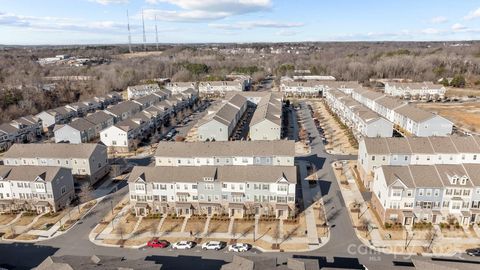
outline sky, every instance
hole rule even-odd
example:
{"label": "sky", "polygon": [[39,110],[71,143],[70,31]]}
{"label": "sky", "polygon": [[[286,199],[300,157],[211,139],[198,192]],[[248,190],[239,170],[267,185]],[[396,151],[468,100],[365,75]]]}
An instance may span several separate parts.
{"label": "sky", "polygon": [[157,24],[159,43],[250,42],[341,41],[432,41],[455,40],[480,40],[480,1],[476,0],[225,0],[0,0],[0,44],[18,45],[107,44],[128,44],[127,15],[128,10],[133,43],[143,43],[142,24],[142,11],[145,19],[146,39],[148,43],[155,43],[155,26]]}

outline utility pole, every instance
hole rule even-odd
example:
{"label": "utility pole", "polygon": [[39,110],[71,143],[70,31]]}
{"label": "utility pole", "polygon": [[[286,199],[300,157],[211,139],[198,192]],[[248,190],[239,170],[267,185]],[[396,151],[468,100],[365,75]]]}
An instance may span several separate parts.
{"label": "utility pole", "polygon": [[146,51],[146,40],[145,27],[144,16],[144,12],[142,8],[142,18],[143,34],[143,43],[144,51]]}
{"label": "utility pole", "polygon": [[156,48],[157,52],[159,50],[158,37],[157,21],[157,17],[155,14],[155,26],[156,42]]}
{"label": "utility pole", "polygon": [[131,40],[131,34],[129,22],[129,14],[127,9],[127,22],[128,36],[129,48],[129,52],[132,53]]}

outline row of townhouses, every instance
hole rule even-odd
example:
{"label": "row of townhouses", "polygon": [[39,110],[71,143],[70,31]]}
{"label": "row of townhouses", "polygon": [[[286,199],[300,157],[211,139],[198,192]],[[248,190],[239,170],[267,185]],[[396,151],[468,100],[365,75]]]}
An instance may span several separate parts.
{"label": "row of townhouses", "polygon": [[14,166],[6,166],[0,165],[0,213],[16,211],[34,211],[38,213],[55,212],[61,210],[71,203],[75,196],[73,179],[71,169],[58,166],[34,166],[30,165]]}
{"label": "row of townhouses", "polygon": [[331,108],[332,112],[336,114],[344,124],[350,128],[357,139],[363,137],[392,137],[393,133],[393,123],[387,120],[355,100],[350,96],[338,90],[331,89],[325,93],[326,104]]}
{"label": "row of townhouses", "polygon": [[445,98],[446,89],[443,85],[439,84],[435,84],[431,82],[416,83],[386,82],[384,92],[388,95],[405,99],[422,100],[439,100]]}
{"label": "row of townhouses", "polygon": [[40,144],[14,144],[2,157],[3,164],[9,166],[37,166],[41,167],[50,166],[58,166],[70,169],[72,174],[78,179],[82,179],[90,181],[90,183],[95,183],[107,174],[108,174],[110,169],[108,164],[107,149],[104,145],[98,144],[61,144],[44,143]]}
{"label": "row of townhouses", "polygon": [[197,91],[190,89],[179,94],[175,94],[169,97],[165,96],[159,97],[158,93],[147,95],[135,100],[125,102],[117,105],[122,105],[127,102],[130,105],[119,108],[115,111],[117,118],[116,124],[105,129],[100,132],[100,141],[107,146],[110,151],[123,152],[127,152],[135,149],[140,141],[148,136],[155,130],[162,126],[167,124],[172,116],[195,103],[198,98]]}
{"label": "row of townhouses", "polygon": [[363,138],[359,143],[358,165],[360,173],[366,187],[369,188],[373,176],[374,169],[386,165],[423,165],[446,164],[454,164],[471,163],[480,164],[480,137],[476,136],[447,136],[445,137],[406,137],[400,138],[396,137],[390,138]]}
{"label": "row of townhouses", "polygon": [[[375,91],[359,88],[351,91],[351,97],[373,111],[377,113],[394,124],[397,129],[404,133],[420,137],[435,136],[444,136],[452,133],[453,123],[445,118],[438,115],[418,108],[414,106],[393,98],[388,97],[381,93]],[[345,93],[349,93],[350,91],[344,91]]]}
{"label": "row of townhouses", "polygon": [[41,121],[37,118],[33,116],[25,116],[0,125],[0,151],[4,151],[8,149],[13,143],[18,143],[31,142],[36,141],[41,134]]}
{"label": "row of townhouses", "polygon": [[274,93],[269,93],[261,98],[255,105],[255,111],[249,124],[249,138],[252,140],[280,140],[282,136],[283,104],[281,96]]}
{"label": "row of townhouses", "polygon": [[384,222],[397,222],[407,226],[411,225],[416,222],[429,222],[436,224],[449,222],[453,220],[463,226],[467,226],[473,223],[480,222],[480,164],[457,164],[417,165],[400,166],[396,165],[382,166],[376,169],[372,189],[372,204]]}
{"label": "row of townhouses", "polygon": [[295,147],[294,141],[240,141],[222,142],[218,141],[204,142],[160,142],[155,154],[155,167],[135,167],[128,180],[131,204],[135,209],[137,215],[146,215],[150,213],[174,213],[179,215],[204,214],[208,215],[219,214],[225,214],[236,217],[241,217],[246,214],[273,215],[279,218],[285,218],[295,213],[295,203],[296,169],[294,165]]}
{"label": "row of townhouses", "polygon": [[78,118],[69,123],[64,125],[60,124],[55,125],[54,132],[55,143],[70,143],[75,144],[86,143],[94,140],[99,137],[100,131],[114,124],[114,116],[104,111],[97,111],[97,112],[90,114],[83,118]]}
{"label": "row of townhouses", "polygon": [[170,96],[173,93],[168,91],[170,90],[161,89],[159,85],[155,83],[151,84],[145,84],[141,85],[129,86],[127,88],[127,99],[129,100],[133,99],[137,99],[141,97],[153,94],[166,95]]}
{"label": "row of townhouses", "polygon": [[235,166],[259,166],[263,165],[270,166],[294,166],[295,144],[293,140],[276,140],[274,141],[233,141],[187,142],[159,142],[155,154],[155,166],[224,166],[228,165]]}
{"label": "row of townhouses", "polygon": [[365,138],[360,142],[358,164],[359,172],[365,186],[373,192],[372,203],[384,222],[398,222],[408,226],[420,221],[436,223],[446,222],[452,219],[465,226],[478,221],[480,194],[480,136],[447,136],[445,137],[415,137],[393,138]]}
{"label": "row of townhouses", "polygon": [[188,215],[195,214],[202,215],[227,214],[233,217],[242,217],[246,214],[273,215],[278,218],[286,218],[294,213],[295,200],[296,166],[253,166],[195,166],[175,167],[171,166],[153,167],[135,167],[128,179],[130,199],[137,215],[146,215],[150,213],[174,213],[178,215]]}
{"label": "row of townhouses", "polygon": [[326,92],[333,89],[337,89],[346,92],[350,92],[354,89],[362,88],[358,82],[350,81],[319,80],[309,80],[307,81],[283,81],[280,86],[280,90],[285,97],[316,97],[325,96]]}
{"label": "row of townhouses", "polygon": [[82,117],[90,113],[100,109],[103,109],[112,104],[115,104],[122,100],[121,95],[117,93],[113,92],[101,97],[95,97],[86,101],[78,102],[64,106],[42,112],[36,115],[37,118],[41,120],[42,126],[44,132],[52,131],[55,125],[60,124],[64,124],[68,123],[73,119],[78,117]]}
{"label": "row of townhouses", "polygon": [[198,121],[197,128],[197,139],[201,141],[213,140],[218,141],[228,141],[239,121],[247,109],[247,99],[241,95],[237,94],[226,100],[222,100],[217,104],[208,109],[207,114],[203,118]]}
{"label": "row of townhouses", "polygon": [[230,92],[239,92],[246,91],[251,85],[251,77],[244,75],[227,75],[227,79],[232,79],[227,81],[216,81],[194,82],[172,82],[165,84],[164,88],[174,93],[181,93],[186,90],[191,89],[198,90],[199,94],[204,95],[212,95],[223,96]]}

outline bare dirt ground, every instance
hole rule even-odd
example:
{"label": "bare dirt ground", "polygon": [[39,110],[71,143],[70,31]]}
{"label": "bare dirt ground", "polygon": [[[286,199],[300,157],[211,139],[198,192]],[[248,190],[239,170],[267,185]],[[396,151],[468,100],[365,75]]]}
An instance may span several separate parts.
{"label": "bare dirt ground", "polygon": [[211,233],[224,233],[228,232],[229,220],[225,221],[219,220],[211,220],[209,224],[208,232]]}
{"label": "bare dirt ground", "polygon": [[417,104],[418,107],[432,112],[437,113],[455,123],[456,126],[475,132],[480,132],[480,102],[465,102],[463,103],[421,103]]}
{"label": "bare dirt ground", "polygon": [[179,232],[181,231],[182,225],[184,221],[184,218],[170,219],[172,218],[166,218],[160,229],[161,233]]}
{"label": "bare dirt ground", "polygon": [[15,214],[1,214],[0,217],[0,225],[4,225],[7,224],[13,220],[16,216]]}
{"label": "bare dirt ground", "polygon": [[115,56],[121,59],[130,59],[140,57],[145,57],[150,56],[148,57],[154,56],[158,56],[162,55],[163,52],[159,51],[153,51],[149,52],[137,52],[122,54],[121,54]]}
{"label": "bare dirt ground", "polygon": [[135,232],[139,234],[147,232],[156,232],[156,230],[160,222],[160,218],[143,218],[139,226]]}
{"label": "bare dirt ground", "polygon": [[480,96],[480,89],[468,88],[455,88],[449,87],[447,88],[446,97],[452,97],[471,96]]}

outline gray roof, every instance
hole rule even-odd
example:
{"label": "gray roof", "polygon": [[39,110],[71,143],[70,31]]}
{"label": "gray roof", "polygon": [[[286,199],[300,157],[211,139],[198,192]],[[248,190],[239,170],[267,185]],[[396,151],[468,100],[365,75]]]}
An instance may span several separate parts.
{"label": "gray roof", "polygon": [[8,151],[4,154],[3,158],[88,158],[96,151],[101,151],[106,152],[106,146],[99,144],[92,144],[88,143],[78,144],[66,144],[44,143],[39,144],[13,144]]}
{"label": "gray roof", "polygon": [[412,175],[414,181],[416,186],[419,187],[442,187],[444,186],[438,173],[437,174],[436,166],[422,165],[410,165],[412,166],[408,166]]}
{"label": "gray roof", "polygon": [[160,141],[154,156],[173,157],[209,157],[232,156],[256,156],[260,157],[265,156],[295,156],[295,144],[293,140],[277,140],[273,141],[230,141],[226,142],[222,141],[200,142],[168,142]]}
{"label": "gray roof", "polygon": [[280,126],[281,126],[282,106],[282,102],[273,95],[269,94],[261,98],[257,105],[257,107],[251,119],[250,126],[252,126],[265,120],[268,120]]}
{"label": "gray roof", "polygon": [[408,166],[382,166],[381,169],[383,172],[387,185],[388,186],[392,184],[396,181],[399,180],[409,188],[413,188],[415,187],[415,183],[414,182]]}
{"label": "gray roof", "polygon": [[440,84],[435,84],[432,82],[387,82],[386,85],[388,84],[390,86],[398,88],[403,88],[401,89],[407,90],[407,88],[412,89],[439,89],[444,88],[444,86]]}
{"label": "gray roof", "polygon": [[396,108],[394,111],[399,114],[418,123],[423,122],[435,117],[442,117],[427,111],[418,108],[414,106],[403,106]]}
{"label": "gray roof", "polygon": [[96,125],[99,124],[103,123],[109,120],[113,119],[113,116],[103,111],[97,111],[97,112],[87,115],[84,119]]}
{"label": "gray roof", "polygon": [[83,118],[78,118],[68,124],[67,125],[79,131],[85,131],[89,129],[94,128],[95,126],[94,124],[88,121]]}
{"label": "gray roof", "polygon": [[[435,167],[441,180],[442,181],[444,186],[460,186],[460,184],[454,185],[450,183],[449,177],[457,176],[461,178],[461,177],[465,176],[469,177],[465,169],[462,165],[456,164],[438,164],[440,165],[435,165]],[[466,185],[463,187],[471,187],[472,185],[471,181],[467,181]]]}
{"label": "gray roof", "polygon": [[135,182],[139,177],[147,182],[163,182],[167,183],[176,182],[202,182],[204,177],[208,177],[213,178],[217,181],[222,182],[267,182],[274,183],[282,177],[284,177],[291,183],[296,183],[296,166],[211,166],[207,166],[161,167],[149,167],[135,166],[128,179],[129,182]]}
{"label": "gray roof", "polygon": [[130,111],[140,110],[141,108],[142,107],[138,104],[132,101],[125,101],[109,107],[105,110],[117,116],[121,115],[123,113]]}
{"label": "gray roof", "polygon": [[414,153],[419,154],[431,154],[436,153],[445,154],[452,153],[450,154],[461,153],[480,153],[480,146],[476,141],[480,142],[480,136],[459,136],[451,135],[453,136],[439,137],[413,137],[391,138],[363,138],[368,154],[410,154]]}
{"label": "gray roof", "polygon": [[38,270],[109,270],[137,270],[135,269],[142,270],[159,270],[163,266],[154,261],[139,259],[132,260],[121,257],[103,256],[86,256],[64,255],[62,256],[49,256],[39,265],[33,269]]}
{"label": "gray roof", "polygon": [[53,181],[61,170],[68,170],[70,169],[60,167],[52,166],[37,166],[23,165],[21,166],[0,166],[0,177],[5,180],[16,181],[36,181],[37,177],[41,177],[44,181],[49,182]]}

